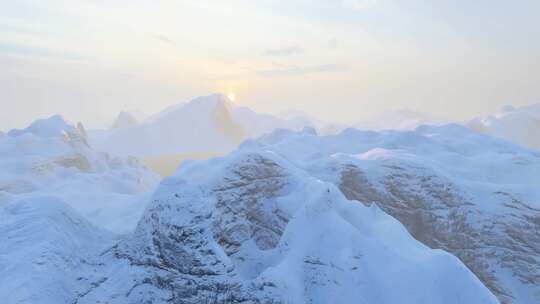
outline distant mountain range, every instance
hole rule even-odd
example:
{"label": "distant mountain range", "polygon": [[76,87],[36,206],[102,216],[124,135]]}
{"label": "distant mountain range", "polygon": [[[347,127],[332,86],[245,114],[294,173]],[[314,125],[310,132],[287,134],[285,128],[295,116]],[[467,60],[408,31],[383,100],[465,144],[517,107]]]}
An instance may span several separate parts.
{"label": "distant mountain range", "polygon": [[215,94],[207,96],[199,97],[186,103],[182,103],[170,106],[158,113],[144,118],[139,112],[121,112],[109,130],[94,130],[89,132],[89,141],[96,149],[120,156],[136,156],[148,167],[164,176],[170,175],[181,162],[187,159],[203,159],[212,156],[223,155],[235,149],[243,141],[250,138],[254,138],[277,129],[285,129],[299,131],[306,127],[313,127],[323,133],[338,132],[341,127],[314,119],[303,113],[296,112],[281,116],[258,113],[246,107],[239,106],[230,101],[226,95],[220,94]]}
{"label": "distant mountain range", "polygon": [[133,115],[127,112],[121,112],[110,130],[90,132],[90,141],[95,148],[117,155],[145,157],[168,156],[177,154],[210,153],[220,154],[232,151],[244,140],[248,138],[253,138],[280,128],[295,130],[300,130],[307,126],[313,126],[313,122],[303,117],[283,118],[271,115],[257,113],[245,107],[238,106],[229,100],[227,96],[220,94],[216,94],[197,98],[189,102],[171,106],[157,114],[140,121]]}
{"label": "distant mountain range", "polygon": [[497,112],[486,116],[476,118],[466,123],[467,126],[473,130],[481,133],[505,139],[522,145],[528,147],[540,150],[540,103],[521,107],[505,106]]}
{"label": "distant mountain range", "polygon": [[[147,116],[139,112],[121,112],[108,130],[89,131],[89,140],[96,149],[119,155],[156,159],[162,157],[172,159],[179,155],[218,155],[230,152],[246,139],[255,138],[278,129],[299,131],[306,127],[314,128],[318,134],[336,134],[349,127],[370,130],[413,130],[422,125],[442,125],[449,121],[423,113],[405,110],[383,112],[375,118],[349,125],[325,122],[298,111],[283,112],[277,115],[258,113],[246,107],[239,106],[230,101],[226,95],[220,93],[196,98],[188,102],[173,105],[154,115]],[[540,149],[540,104],[520,108],[506,107],[494,114],[461,123],[474,131],[506,139],[531,148]]]}
{"label": "distant mountain range", "polygon": [[374,130],[413,130],[422,125],[440,125],[448,122],[443,119],[434,117],[431,115],[424,113],[401,109],[403,110],[388,111],[382,112],[373,119],[368,120],[356,123],[352,126],[359,129]]}

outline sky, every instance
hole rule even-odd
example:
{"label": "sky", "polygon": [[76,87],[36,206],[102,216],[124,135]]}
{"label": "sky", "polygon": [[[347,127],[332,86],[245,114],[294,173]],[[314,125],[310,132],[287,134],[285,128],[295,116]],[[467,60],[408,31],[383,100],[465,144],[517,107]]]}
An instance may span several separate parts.
{"label": "sky", "polygon": [[509,1],[505,0],[450,1],[422,0],[218,0],[0,0],[0,129],[21,128],[37,118],[60,114],[72,121],[81,121],[90,128],[107,127],[121,110],[140,110],[150,115],[170,105],[215,92],[236,94],[236,103],[262,112],[275,113],[291,110],[304,111],[324,120],[347,123],[369,119],[379,112],[402,109],[429,113],[438,117],[460,120],[495,111],[504,104],[525,105],[540,101],[540,0]]}

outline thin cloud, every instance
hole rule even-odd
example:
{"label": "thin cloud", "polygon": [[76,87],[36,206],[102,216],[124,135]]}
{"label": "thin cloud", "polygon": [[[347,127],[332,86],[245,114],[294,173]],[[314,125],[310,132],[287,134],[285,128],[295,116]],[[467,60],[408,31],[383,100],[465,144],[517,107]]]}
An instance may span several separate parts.
{"label": "thin cloud", "polygon": [[296,46],[287,46],[289,47],[284,47],[276,49],[270,49],[265,51],[264,54],[266,56],[289,56],[302,53],[304,52],[304,49],[300,47]]}
{"label": "thin cloud", "polygon": [[12,44],[0,42],[0,54],[4,54],[8,55],[17,56],[52,59],[70,60],[79,61],[88,61],[91,59],[88,57],[74,52],[51,49],[40,47],[22,45],[20,44]]}
{"label": "thin cloud", "polygon": [[341,2],[344,7],[355,9],[364,9],[376,3],[378,1],[376,0],[342,0]]}
{"label": "thin cloud", "polygon": [[258,76],[269,77],[294,76],[322,73],[329,72],[335,72],[347,70],[348,68],[347,66],[336,64],[326,64],[324,65],[319,65],[303,67],[299,66],[280,66],[276,68],[257,71]]}
{"label": "thin cloud", "polygon": [[339,41],[335,38],[331,38],[333,39],[328,40],[326,45],[328,49],[337,49],[339,46]]}
{"label": "thin cloud", "polygon": [[176,45],[175,41],[171,39],[165,35],[159,34],[153,34],[152,36],[153,38],[158,40],[166,44],[168,44],[172,46],[174,46]]}
{"label": "thin cloud", "polygon": [[11,24],[8,23],[4,24],[0,24],[0,32],[11,33],[27,35],[38,36],[42,36],[48,34],[47,32],[34,29],[28,27],[24,27],[18,26]]}

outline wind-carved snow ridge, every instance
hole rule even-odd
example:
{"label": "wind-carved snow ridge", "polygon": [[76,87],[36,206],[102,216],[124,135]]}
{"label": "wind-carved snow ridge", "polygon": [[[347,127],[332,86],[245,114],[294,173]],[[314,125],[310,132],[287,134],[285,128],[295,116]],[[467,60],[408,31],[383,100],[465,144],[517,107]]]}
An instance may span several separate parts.
{"label": "wind-carved snow ridge", "polygon": [[104,267],[98,268],[107,279],[94,288],[79,293],[75,303],[95,303],[103,298],[111,303],[497,303],[496,299],[458,259],[441,250],[432,250],[413,239],[401,224],[374,205],[367,207],[357,202],[347,200],[335,185],[320,180],[268,149],[241,149],[223,158],[190,162],[182,165],[175,175],[164,180],[154,195],[134,234],[102,255]]}

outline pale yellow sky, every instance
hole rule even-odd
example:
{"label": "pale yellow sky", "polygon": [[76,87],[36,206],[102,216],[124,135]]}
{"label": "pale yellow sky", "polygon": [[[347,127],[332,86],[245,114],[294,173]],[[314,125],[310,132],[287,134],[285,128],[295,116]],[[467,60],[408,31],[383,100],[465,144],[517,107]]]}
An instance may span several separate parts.
{"label": "pale yellow sky", "polygon": [[404,108],[456,119],[465,119],[478,114],[493,111],[504,104],[522,105],[540,101],[540,22],[537,17],[540,7],[539,1],[486,1],[358,0],[224,1],[210,0],[116,1],[94,0],[0,1],[0,107],[0,130],[21,127],[36,118],[59,113],[71,120],[81,120],[92,127],[106,126],[120,110],[141,110],[147,113],[156,112],[171,104],[214,92],[236,93],[238,103],[263,112],[302,110],[326,120],[348,122],[366,119],[378,112]]}

